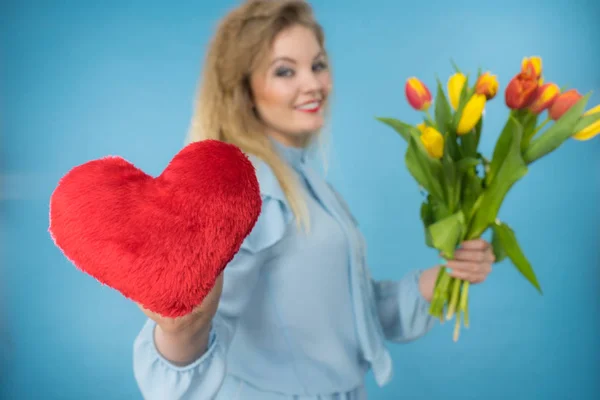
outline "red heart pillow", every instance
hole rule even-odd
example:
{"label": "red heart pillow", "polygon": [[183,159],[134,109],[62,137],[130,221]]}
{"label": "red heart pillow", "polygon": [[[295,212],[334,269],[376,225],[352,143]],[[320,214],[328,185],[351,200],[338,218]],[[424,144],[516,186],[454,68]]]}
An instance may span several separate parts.
{"label": "red heart pillow", "polygon": [[187,314],[202,301],[214,285],[216,279],[239,249],[244,239],[251,231],[259,215],[262,203],[254,167],[245,155],[235,146],[218,141],[207,140],[189,144],[175,156],[160,176],[153,178],[120,157],[108,157],[88,162],[72,169],[61,179],[50,200],[50,222],[49,231],[55,243],[78,268],[148,309],[167,317],[174,317]]}

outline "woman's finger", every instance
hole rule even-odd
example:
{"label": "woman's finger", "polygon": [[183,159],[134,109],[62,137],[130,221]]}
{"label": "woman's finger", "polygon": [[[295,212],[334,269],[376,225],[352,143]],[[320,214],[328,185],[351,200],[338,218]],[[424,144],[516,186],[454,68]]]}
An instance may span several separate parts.
{"label": "woman's finger", "polygon": [[470,273],[475,273],[482,269],[481,265],[478,263],[469,261],[453,260],[449,260],[447,263],[447,267],[453,270],[462,271]]}
{"label": "woman's finger", "polygon": [[486,252],[479,250],[458,249],[454,253],[454,259],[456,260],[472,262],[482,262],[486,261]]}
{"label": "woman's finger", "polygon": [[490,246],[488,242],[482,239],[475,239],[471,240],[465,241],[461,243],[460,249],[469,250],[484,251]]}
{"label": "woman's finger", "polygon": [[453,277],[467,281],[471,283],[480,283],[484,281],[486,277],[486,275],[485,274],[475,273],[463,270],[453,270],[449,272],[449,276]]}

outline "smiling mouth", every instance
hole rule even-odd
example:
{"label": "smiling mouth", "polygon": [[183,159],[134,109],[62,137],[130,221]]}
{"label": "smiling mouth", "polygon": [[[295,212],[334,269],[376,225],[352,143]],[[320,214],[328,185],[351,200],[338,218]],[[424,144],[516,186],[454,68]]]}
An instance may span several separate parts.
{"label": "smiling mouth", "polygon": [[306,103],[302,105],[295,107],[296,110],[304,112],[315,113],[319,111],[321,107],[322,103],[322,101],[314,101],[312,102]]}

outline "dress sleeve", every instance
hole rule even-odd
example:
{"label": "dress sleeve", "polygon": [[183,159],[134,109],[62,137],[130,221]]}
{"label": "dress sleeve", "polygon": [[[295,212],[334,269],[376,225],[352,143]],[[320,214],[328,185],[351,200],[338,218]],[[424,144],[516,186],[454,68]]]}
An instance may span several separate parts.
{"label": "dress sleeve", "polygon": [[282,201],[263,195],[263,203],[261,213],[252,231],[244,241],[239,251],[224,270],[223,289],[217,312],[212,322],[207,351],[195,361],[185,366],[177,366],[171,363],[158,352],[154,340],[155,321],[148,319],[134,342],[133,353],[134,376],[145,400],[181,399],[205,399],[214,398],[222,385],[226,372],[226,354],[236,329],[238,317],[243,313],[256,285],[261,270],[268,257],[269,249],[283,237],[291,219],[291,215]]}
{"label": "dress sleeve", "polygon": [[428,313],[430,303],[422,295],[419,288],[420,269],[411,272],[401,279],[396,281],[372,281],[377,305],[377,309],[380,321],[387,339],[393,342],[408,342],[423,336],[434,326],[436,319]]}

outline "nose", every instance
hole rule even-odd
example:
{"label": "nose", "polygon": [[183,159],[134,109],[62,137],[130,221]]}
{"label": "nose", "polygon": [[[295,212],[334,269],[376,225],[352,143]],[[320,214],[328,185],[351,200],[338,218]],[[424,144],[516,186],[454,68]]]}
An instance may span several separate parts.
{"label": "nose", "polygon": [[319,92],[324,90],[324,84],[320,78],[319,78],[318,74],[311,70],[310,70],[303,74],[302,85],[301,87],[303,92],[308,93],[312,93]]}

